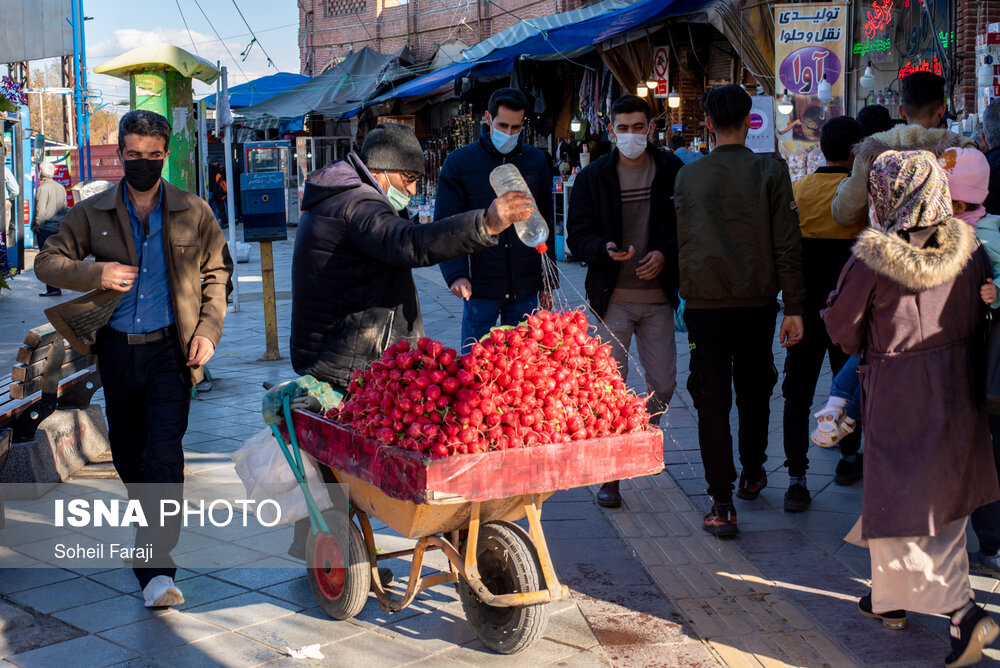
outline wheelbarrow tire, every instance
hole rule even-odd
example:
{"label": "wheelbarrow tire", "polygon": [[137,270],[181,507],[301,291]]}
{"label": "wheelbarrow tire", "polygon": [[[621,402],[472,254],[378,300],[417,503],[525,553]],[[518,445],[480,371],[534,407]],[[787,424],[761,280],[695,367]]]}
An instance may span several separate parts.
{"label": "wheelbarrow tire", "polygon": [[336,620],[347,620],[359,614],[364,607],[371,587],[371,571],[369,557],[362,533],[353,522],[347,522],[348,545],[344,546],[338,536],[343,536],[345,532],[315,535],[310,531],[306,547],[307,573],[311,589],[315,598],[327,615]]}
{"label": "wheelbarrow tire", "polygon": [[[489,522],[481,525],[477,548],[477,561],[481,579],[492,594],[501,594],[537,591],[545,586],[536,551],[528,535],[516,526],[505,522]],[[546,626],[549,609],[548,604],[514,607],[495,607],[484,604],[464,580],[458,582],[458,591],[467,619],[485,646],[499,654],[514,654],[529,647],[540,638]]]}

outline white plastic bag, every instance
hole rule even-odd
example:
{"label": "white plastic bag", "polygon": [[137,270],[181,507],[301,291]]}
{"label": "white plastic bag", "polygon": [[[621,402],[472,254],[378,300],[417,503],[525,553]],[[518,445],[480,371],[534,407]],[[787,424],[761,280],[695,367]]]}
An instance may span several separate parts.
{"label": "white plastic bag", "polygon": [[[232,456],[236,471],[243,482],[249,499],[256,501],[258,517],[264,522],[269,523],[276,521],[272,504],[265,504],[261,509],[260,502],[264,499],[273,499],[281,509],[279,524],[289,524],[309,516],[306,502],[292,470],[270,428],[266,428],[248,439]],[[333,504],[316,463],[310,456],[303,452],[302,457],[309,489],[320,511],[330,508]]]}

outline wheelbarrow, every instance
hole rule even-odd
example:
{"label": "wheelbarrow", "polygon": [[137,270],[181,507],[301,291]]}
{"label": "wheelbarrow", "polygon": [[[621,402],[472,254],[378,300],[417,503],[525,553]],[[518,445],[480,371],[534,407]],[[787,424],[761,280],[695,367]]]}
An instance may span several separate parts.
{"label": "wheelbarrow", "polygon": [[[569,589],[559,582],[547,545],[541,520],[542,503],[557,490],[658,473],[663,469],[662,434],[655,428],[622,436],[431,459],[414,452],[383,445],[308,410],[293,410],[287,397],[283,402],[284,420],[272,426],[293,469],[301,465],[301,449],[311,456],[348,490],[349,514],[346,531],[331,531],[326,517],[318,511],[302,474],[300,482],[307,499],[313,529],[307,541],[307,573],[314,596],[326,613],[336,620],[350,619],[360,613],[371,590],[384,611],[391,614],[409,606],[420,592],[432,587],[455,583],[467,619],[484,645],[497,653],[512,654],[528,648],[545,632],[549,603],[569,596]],[[412,556],[405,592],[398,597],[383,586],[378,574],[379,561]],[[373,517],[416,544],[410,549],[379,553],[369,518]],[[422,573],[425,553],[439,549],[447,559],[450,570],[425,577]],[[527,530],[514,523],[527,517]]]}

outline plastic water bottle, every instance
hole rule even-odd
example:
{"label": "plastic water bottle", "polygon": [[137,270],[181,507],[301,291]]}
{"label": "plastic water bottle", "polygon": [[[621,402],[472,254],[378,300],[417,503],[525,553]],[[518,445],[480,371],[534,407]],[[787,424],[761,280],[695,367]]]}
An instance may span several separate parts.
{"label": "plastic water bottle", "polygon": [[876,104],[876,98],[874,90],[870,90],[866,98],[866,105],[872,105]]}
{"label": "plastic water bottle", "polygon": [[523,177],[515,165],[508,163],[499,166],[491,172],[489,180],[497,196],[500,197],[511,191],[520,191],[530,198],[534,207],[534,211],[528,219],[513,225],[518,236],[525,245],[535,248],[542,255],[547,251],[547,241],[549,234],[549,228],[540,214],[537,205],[531,192]]}

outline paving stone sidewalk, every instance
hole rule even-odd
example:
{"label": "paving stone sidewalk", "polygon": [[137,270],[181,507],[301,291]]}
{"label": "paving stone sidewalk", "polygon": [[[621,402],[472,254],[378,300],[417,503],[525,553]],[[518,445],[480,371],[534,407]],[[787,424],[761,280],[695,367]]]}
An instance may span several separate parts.
{"label": "paving stone sidewalk", "polygon": [[[485,653],[466,622],[453,588],[439,587],[422,595],[414,606],[393,616],[382,614],[371,598],[361,616],[349,622],[332,622],[317,608],[300,564],[278,556],[269,570],[230,568],[229,550],[243,549],[244,564],[256,558],[255,547],[288,545],[290,534],[286,527],[238,544],[221,541],[219,568],[180,574],[189,602],[177,610],[150,613],[141,606],[133,576],[125,570],[80,573],[51,569],[0,570],[0,662],[24,666],[72,665],[363,665],[377,660],[380,665],[743,666],[940,666],[948,645],[943,618],[911,614],[907,631],[890,631],[856,613],[856,598],[866,591],[870,574],[866,552],[841,541],[860,512],[861,486],[837,487],[831,480],[838,452],[812,448],[809,484],[815,501],[805,514],[784,514],[781,500],[788,481],[782,465],[780,383],[772,400],[767,489],[756,502],[737,502],[742,533],[736,540],[718,540],[699,529],[707,505],[692,402],[685,388],[688,362],[686,336],[678,334],[678,391],[663,422],[665,473],[623,483],[624,508],[612,512],[596,508],[592,489],[562,491],[546,502],[543,519],[557,571],[574,592],[572,600],[556,604],[545,638],[519,658]],[[263,363],[264,333],[259,257],[255,250],[251,264],[240,265],[241,311],[228,316],[224,339],[211,365],[216,387],[196,400],[185,445],[189,478],[236,482],[229,455],[262,426],[258,410],[263,380],[279,381],[294,376],[287,359]],[[428,334],[456,346],[462,303],[448,292],[436,267],[414,271]],[[0,308],[23,322],[0,322],[0,367],[6,366],[26,328],[41,321],[43,305],[29,274],[17,278],[15,295],[0,295]],[[291,242],[276,243],[279,337],[282,354],[287,356]],[[562,304],[573,307],[582,302],[584,268],[562,264]],[[34,530],[22,532],[14,550],[0,537],[0,567],[17,565],[29,557]],[[1000,615],[996,579],[972,577],[978,600]],[[291,661],[284,650],[319,642],[327,659],[313,662]],[[409,545],[379,525],[379,544],[392,551]],[[203,534],[194,549],[219,549],[220,537]],[[823,404],[830,379],[828,371],[820,380],[816,403]],[[642,389],[642,375],[633,363],[629,383]],[[989,649],[984,664],[998,663],[1000,653]],[[402,574],[409,564],[393,562],[394,572]],[[776,364],[781,368],[784,353],[775,345]]]}
{"label": "paving stone sidewalk", "polygon": [[[439,665],[558,666],[668,665],[717,666],[718,659],[661,593],[586,489],[559,492],[545,503],[543,518],[549,546],[561,580],[572,588],[573,598],[553,604],[544,638],[520,656],[502,657],[485,650],[469,626],[453,586],[438,587],[420,595],[414,605],[392,616],[382,613],[372,597],[359,617],[347,622],[331,621],[316,604],[301,564],[283,556],[292,537],[289,527],[230,535],[218,530],[196,529],[183,535],[175,554],[213,563],[214,567],[179,571],[178,581],[188,601],[173,610],[151,612],[142,606],[137,584],[129,570],[75,570],[15,567],[37,563],[40,545],[49,550],[52,528],[39,525],[33,504],[50,503],[53,497],[115,484],[110,464],[88,467],[74,478],[72,491],[61,485],[38,501],[8,501],[8,527],[0,533],[0,663],[24,666],[182,665],[187,666],[317,665],[360,666],[376,661],[381,666]],[[260,362],[265,346],[259,255],[239,267],[240,311],[228,314],[223,340],[210,366],[215,387],[194,401],[185,445],[188,482],[237,483],[230,456],[245,439],[264,428],[259,413],[263,382],[294,378],[288,358],[291,241],[275,244],[280,349],[283,360]],[[26,329],[45,321],[41,311],[51,303],[37,296],[30,272],[17,278],[14,293],[0,296],[0,307],[21,316],[0,325],[0,366],[9,366]],[[428,334],[446,340],[458,338],[461,304],[441,287],[437,269],[417,271]],[[377,541],[382,550],[400,550],[413,545],[376,522]],[[320,643],[324,661],[290,660],[286,649]],[[425,561],[429,569],[448,568],[440,553],[430,553]],[[409,571],[409,560],[393,560],[387,563],[399,577]],[[266,560],[266,570],[237,567]]]}

